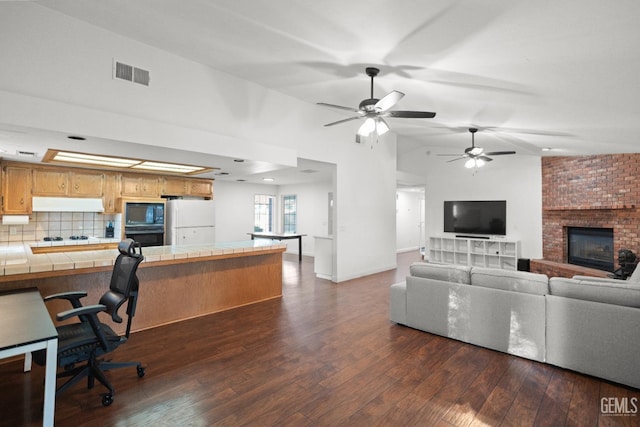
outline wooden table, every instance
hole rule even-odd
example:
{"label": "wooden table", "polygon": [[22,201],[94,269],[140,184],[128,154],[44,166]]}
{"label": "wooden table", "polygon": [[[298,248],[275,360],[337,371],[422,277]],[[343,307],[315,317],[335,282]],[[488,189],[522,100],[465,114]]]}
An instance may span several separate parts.
{"label": "wooden table", "polygon": [[29,371],[31,367],[31,351],[46,349],[46,368],[44,389],[43,426],[54,426],[58,335],[44,302],[37,288],[27,288],[0,292],[0,358],[6,358],[22,354],[26,354],[24,370]]}
{"label": "wooden table", "polygon": [[280,240],[298,239],[299,257],[299,261],[302,261],[302,237],[307,235],[306,234],[284,233],[262,232],[251,232],[253,233],[248,233],[253,241],[256,238],[268,239],[282,241]]}

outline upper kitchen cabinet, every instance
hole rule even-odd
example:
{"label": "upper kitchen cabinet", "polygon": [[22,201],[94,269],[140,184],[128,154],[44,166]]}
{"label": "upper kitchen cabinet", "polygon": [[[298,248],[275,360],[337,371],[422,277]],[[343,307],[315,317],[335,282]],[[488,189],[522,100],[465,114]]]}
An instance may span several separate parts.
{"label": "upper kitchen cabinet", "polygon": [[189,181],[189,194],[193,196],[201,196],[207,198],[213,198],[213,181],[205,179],[193,179]]}
{"label": "upper kitchen cabinet", "polygon": [[66,171],[58,169],[41,168],[35,168],[32,172],[32,195],[36,196],[53,197],[66,196],[69,188],[68,175]]}
{"label": "upper kitchen cabinet", "polygon": [[211,199],[213,195],[213,181],[208,179],[187,178],[175,177],[164,177],[163,184],[162,195],[169,196],[188,196],[201,197]]}
{"label": "upper kitchen cabinet", "polygon": [[104,213],[118,213],[120,208],[118,201],[119,196],[120,192],[120,175],[115,173],[104,173],[104,194],[102,198],[103,199]]}
{"label": "upper kitchen cabinet", "polygon": [[158,176],[130,175],[122,175],[121,188],[121,192],[122,196],[128,196],[153,197],[155,198],[160,197],[161,191],[160,179]]}
{"label": "upper kitchen cabinet", "polygon": [[2,186],[3,190],[2,211],[5,214],[27,214],[31,213],[32,189],[32,174],[31,167],[6,164],[2,170]]}
{"label": "upper kitchen cabinet", "polygon": [[69,178],[70,186],[68,195],[78,197],[92,197],[99,198],[104,195],[104,188],[105,174],[101,172],[96,172],[79,170],[75,171],[69,172]]}

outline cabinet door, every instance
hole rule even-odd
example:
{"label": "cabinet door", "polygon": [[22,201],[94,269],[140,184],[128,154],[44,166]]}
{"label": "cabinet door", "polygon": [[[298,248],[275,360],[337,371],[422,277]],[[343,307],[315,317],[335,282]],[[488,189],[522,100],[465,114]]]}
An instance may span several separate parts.
{"label": "cabinet door", "polygon": [[106,173],[104,180],[104,193],[103,197],[104,213],[118,213],[120,209],[117,203],[118,201],[120,190],[120,180],[118,174],[114,174]]}
{"label": "cabinet door", "polygon": [[160,196],[160,180],[158,176],[128,176],[122,175],[121,190],[123,196],[135,196],[152,197],[156,198]]}
{"label": "cabinet door", "polygon": [[176,196],[181,196],[187,194],[187,187],[188,181],[182,178],[169,177],[165,177],[164,182],[163,195]]}
{"label": "cabinet door", "polygon": [[138,177],[124,176],[123,174],[121,181],[121,192],[123,196],[136,196],[140,194],[140,183]]}
{"label": "cabinet door", "polygon": [[104,174],[102,173],[78,171],[78,172],[70,172],[70,195],[82,197],[103,197]]}
{"label": "cabinet door", "polygon": [[193,180],[189,182],[189,194],[191,195],[207,197],[211,198],[213,195],[213,182],[208,180]]}
{"label": "cabinet door", "polygon": [[140,177],[140,191],[139,195],[147,197],[159,197],[161,192],[160,191],[160,179],[157,177]]}
{"label": "cabinet door", "polygon": [[3,213],[8,214],[26,214],[31,213],[31,200],[32,172],[30,167],[14,166],[5,166],[4,170],[3,191]]}
{"label": "cabinet door", "polygon": [[65,171],[46,169],[40,169],[36,168],[32,170],[33,188],[32,194],[36,196],[66,196],[68,193],[68,173]]}

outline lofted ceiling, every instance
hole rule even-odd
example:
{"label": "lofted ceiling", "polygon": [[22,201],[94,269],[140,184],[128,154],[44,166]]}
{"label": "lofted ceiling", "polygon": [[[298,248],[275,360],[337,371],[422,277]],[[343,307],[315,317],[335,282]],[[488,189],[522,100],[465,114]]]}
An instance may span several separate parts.
{"label": "lofted ceiling", "polygon": [[[436,0],[432,1],[402,0],[322,0],[241,1],[235,0],[41,0],[38,4],[119,34],[275,90],[309,103],[323,102],[355,107],[369,95],[369,80],[363,69],[374,65],[382,70],[375,83],[376,98],[396,89],[406,94],[395,109],[437,111],[436,119],[388,119],[391,129],[399,135],[398,153],[427,149],[437,152],[458,152],[470,145],[469,126],[480,128],[475,142],[491,150],[516,150],[520,154],[547,155],[572,155],[638,152],[636,139],[640,132],[640,28],[640,2],[626,0],[607,2],[600,0],[527,1],[523,0]],[[335,121],[350,116],[336,110]],[[359,121],[344,123],[356,132]]]}

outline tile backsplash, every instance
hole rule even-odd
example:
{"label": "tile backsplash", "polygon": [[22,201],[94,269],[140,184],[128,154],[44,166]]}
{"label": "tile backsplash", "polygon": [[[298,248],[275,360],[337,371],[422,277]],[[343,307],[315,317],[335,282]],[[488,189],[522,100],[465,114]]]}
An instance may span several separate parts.
{"label": "tile backsplash", "polygon": [[92,212],[34,212],[29,217],[29,224],[23,225],[0,225],[0,243],[28,241],[41,241],[46,237],[60,237],[67,239],[72,236],[105,237],[105,229],[110,221],[114,227],[114,236],[119,236],[121,232],[121,214],[104,214]]}

